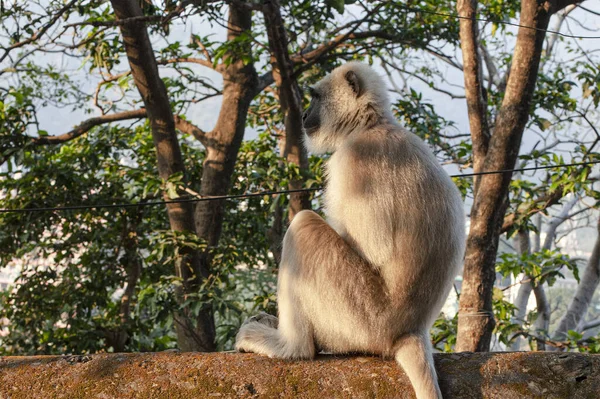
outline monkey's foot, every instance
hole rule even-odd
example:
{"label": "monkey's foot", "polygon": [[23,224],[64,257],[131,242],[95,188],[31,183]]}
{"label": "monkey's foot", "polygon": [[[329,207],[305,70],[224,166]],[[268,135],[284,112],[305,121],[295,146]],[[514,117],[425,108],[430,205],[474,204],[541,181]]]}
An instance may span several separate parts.
{"label": "monkey's foot", "polygon": [[278,327],[278,318],[274,316],[264,312],[260,312],[260,313],[249,318],[242,324],[242,327],[247,324],[255,322],[269,326],[269,327],[277,329]]}
{"label": "monkey's foot", "polygon": [[263,312],[251,317],[244,322],[236,336],[235,349],[241,352],[252,352],[272,356],[268,343],[273,341],[273,338],[277,336],[277,331],[278,321],[277,317],[276,317]]}

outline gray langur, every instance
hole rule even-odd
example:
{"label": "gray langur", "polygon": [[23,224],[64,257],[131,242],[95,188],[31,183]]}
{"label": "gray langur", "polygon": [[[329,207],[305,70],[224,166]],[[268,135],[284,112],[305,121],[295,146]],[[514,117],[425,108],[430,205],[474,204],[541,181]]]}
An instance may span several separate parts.
{"label": "gray langur", "polygon": [[313,153],[332,152],[326,166],[327,178],[325,205],[327,222],[313,211],[302,211],[295,216],[284,237],[277,289],[279,318],[264,314],[249,319],[241,328],[236,338],[236,349],[284,359],[311,359],[320,350],[332,353],[371,353],[395,358],[407,374],[419,399],[441,397],[433,361],[429,330],[440,311],[463,260],[465,237],[465,216],[459,191],[423,141],[400,126],[392,115],[384,81],[366,64],[351,62],[337,68],[311,88],[312,101],[303,118],[306,146]]}

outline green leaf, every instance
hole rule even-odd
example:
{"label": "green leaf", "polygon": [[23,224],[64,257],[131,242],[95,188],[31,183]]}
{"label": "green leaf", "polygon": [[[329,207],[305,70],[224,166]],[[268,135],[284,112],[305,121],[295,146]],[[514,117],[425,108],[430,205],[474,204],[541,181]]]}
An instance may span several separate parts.
{"label": "green leaf", "polygon": [[544,131],[551,127],[552,126],[552,122],[546,119],[542,118],[540,118],[539,121],[539,125],[541,130]]}
{"label": "green leaf", "polygon": [[327,0],[327,2],[326,3],[331,7],[335,9],[338,13],[343,14],[344,12],[345,3],[344,0]]}
{"label": "green leaf", "polygon": [[491,35],[494,36],[495,36],[496,32],[498,28],[498,24],[494,22],[493,24],[492,22],[492,26]]}

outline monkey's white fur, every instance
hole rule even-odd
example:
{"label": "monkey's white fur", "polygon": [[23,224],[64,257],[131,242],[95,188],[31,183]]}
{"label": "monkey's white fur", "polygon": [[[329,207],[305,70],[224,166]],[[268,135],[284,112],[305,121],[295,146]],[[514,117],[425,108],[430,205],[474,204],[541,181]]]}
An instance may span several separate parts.
{"label": "monkey's white fur", "polygon": [[[416,136],[400,127],[392,115],[386,88],[381,78],[368,65],[352,62],[337,68],[313,88],[319,93],[318,112],[320,125],[311,131],[306,141],[309,150],[316,153],[334,152],[327,164],[327,187],[325,195],[327,223],[313,211],[303,211],[296,215],[285,236],[278,280],[279,319],[269,315],[254,316],[243,325],[236,338],[236,349],[286,359],[310,359],[319,350],[336,353],[366,352],[395,358],[409,376],[418,398],[441,398],[432,357],[429,329],[439,313],[461,264],[464,251],[464,215],[461,197],[452,181],[439,165],[429,148]],[[347,81],[349,74],[358,78],[360,92]]]}

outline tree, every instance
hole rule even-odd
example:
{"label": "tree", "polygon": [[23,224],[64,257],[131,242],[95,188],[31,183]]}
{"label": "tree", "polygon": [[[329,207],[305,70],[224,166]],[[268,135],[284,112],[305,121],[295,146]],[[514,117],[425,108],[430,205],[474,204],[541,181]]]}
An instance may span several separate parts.
{"label": "tree", "polygon": [[[123,40],[133,79],[141,95],[152,129],[152,134],[157,156],[158,170],[161,179],[167,181],[175,175],[186,175],[177,136],[175,130],[175,125],[166,88],[160,77],[153,50],[143,22],[131,21],[120,25]],[[194,318],[189,308],[182,306],[182,311],[175,314],[176,328],[180,348],[184,351],[198,350],[209,351],[214,349],[215,331],[211,308],[204,309]],[[187,295],[197,292],[202,281],[208,277],[209,270],[206,264],[201,263],[199,254],[190,248],[182,248],[180,259],[176,263],[176,276],[182,279],[182,284],[177,290],[177,301],[183,305],[188,300]],[[168,203],[167,208],[171,229],[175,232],[193,232],[193,216],[192,203]],[[143,12],[136,1],[111,1],[118,21],[125,21],[129,19],[143,17]],[[170,197],[165,193],[165,200]]]}
{"label": "tree", "polygon": [[[461,20],[461,42],[466,44],[463,48],[463,58],[471,64],[465,72],[465,89],[469,106],[469,114],[474,151],[474,171],[509,170],[515,168],[522,136],[529,117],[531,101],[534,94],[546,31],[551,15],[571,3],[547,2],[540,4],[533,1],[522,1],[519,21],[520,27],[501,105],[497,112],[492,135],[486,130],[486,108],[483,103],[483,87],[480,78],[482,68],[477,53],[477,37],[472,18],[475,14],[477,2],[460,1],[457,6],[459,14],[470,18]],[[460,300],[457,351],[488,351],[494,326],[492,310],[492,294],[495,277],[495,263],[498,241],[508,203],[506,199],[512,174],[483,175],[476,185],[474,201],[471,211],[471,223],[467,243],[463,276],[464,281]]]}
{"label": "tree", "polygon": [[[232,180],[252,100],[277,79],[287,126],[282,159],[276,155],[269,158],[283,165],[285,176],[278,180],[296,186],[315,169],[300,173],[294,162],[307,171],[309,166],[298,142],[302,100],[298,79],[301,72],[314,68],[313,81],[335,65],[318,66],[328,59],[356,57],[356,52],[335,54],[351,40],[357,51],[377,45],[394,45],[392,40],[410,41],[395,34],[391,23],[384,29],[373,30],[370,18],[381,6],[365,7],[366,15],[337,28],[332,6],[282,9],[277,3],[258,6],[240,2],[204,2],[166,5],[163,9],[149,3],[113,2],[116,19],[106,4],[76,2],[25,5],[2,11],[16,22],[5,29],[12,40],[3,49],[2,59],[10,64],[0,72],[14,76],[16,85],[3,92],[2,161],[10,171],[6,186],[19,187],[40,175],[33,159],[48,156],[60,161],[63,151],[77,151],[84,142],[93,147],[106,138],[119,137],[105,151],[120,159],[127,151],[121,135],[131,131],[123,127],[107,131],[103,125],[149,118],[157,159],[134,157],[124,164],[146,162],[158,164],[158,176],[133,174],[129,180],[111,183],[114,190],[121,186],[121,201],[152,201],[161,191],[167,201],[187,195],[214,196],[245,187],[273,187],[271,179],[259,184]],[[99,279],[83,302],[71,297],[74,309],[85,303],[86,312],[68,312],[69,319],[91,324],[90,337],[100,329],[104,331],[95,342],[85,341],[87,350],[98,350],[105,338],[113,351],[135,347],[130,340],[142,331],[127,320],[133,306],[151,306],[150,319],[168,330],[174,319],[181,349],[213,350],[213,310],[219,319],[236,307],[228,300],[221,302],[220,289],[231,289],[226,280],[234,265],[244,261],[255,261],[260,256],[230,255],[232,235],[221,240],[223,228],[241,237],[224,215],[235,215],[235,209],[220,201],[199,201],[192,216],[190,203],[171,203],[167,205],[171,231],[162,230],[159,217],[146,235],[137,215],[123,215],[122,228],[106,230],[123,238],[98,244],[98,251],[113,251],[122,262],[116,280]],[[185,50],[177,40],[153,49],[149,38],[168,35],[169,29],[181,16],[196,16],[207,21],[220,22],[222,5],[228,4],[227,40],[220,42],[192,34],[192,43]],[[64,134],[49,136],[37,120],[38,111],[48,103],[86,108],[86,112],[100,112]],[[42,285],[53,278],[77,284],[62,272],[63,263],[49,263],[46,250],[42,257],[50,273],[41,272],[7,297],[7,313],[16,323],[32,315],[14,312],[31,285]],[[44,197],[29,189],[25,198],[8,191],[3,203],[8,207],[26,207],[29,202],[55,206],[73,204],[78,197],[111,203],[117,200],[107,195],[92,195],[94,189],[81,181],[81,191],[87,194],[77,197]],[[207,133],[185,118],[185,108],[199,97],[206,98],[216,95],[224,96],[216,126]],[[91,94],[69,73],[62,73],[35,56],[51,50],[82,61],[86,73],[100,80]],[[255,65],[261,52],[251,48],[262,41],[260,33],[252,33],[251,13],[266,11],[269,22],[272,60],[259,77]],[[71,232],[83,227],[76,215],[58,216],[45,220],[27,237],[49,251],[52,245],[43,235],[62,223]],[[310,47],[288,46],[283,20],[312,22],[315,34]],[[89,318],[116,304],[105,295],[122,290],[119,322],[112,333]],[[17,230],[7,229],[4,242],[14,241],[3,247],[5,263],[32,250],[23,240],[13,240]],[[175,137],[176,129],[197,139],[205,149],[186,151],[191,160],[203,159],[202,169],[178,155],[184,137]],[[191,68],[196,65],[213,70],[224,76],[223,90],[215,88]],[[104,156],[90,164],[88,175],[103,175]],[[78,178],[73,170],[65,170],[63,188]],[[48,314],[53,322],[40,328],[50,328],[61,319],[52,306]],[[83,237],[72,244],[76,248],[89,246],[91,237]],[[275,127],[280,119],[275,107],[272,121],[258,126]],[[54,337],[50,338],[67,348],[82,348]],[[99,271],[110,267],[110,258],[97,263]],[[297,37],[306,28],[294,26],[289,32]],[[35,344],[21,350],[54,350]],[[137,322],[149,321],[140,307]],[[174,266],[174,277],[158,264]],[[103,284],[111,288],[108,293],[96,292]],[[293,198],[290,217],[299,209]],[[171,302],[170,292],[174,287],[178,301]],[[63,241],[63,235],[51,234],[52,240]],[[8,214],[4,220],[23,225]],[[94,294],[103,300],[86,303]],[[107,220],[96,220],[105,230]],[[126,56],[130,68],[121,68]],[[60,149],[46,149],[46,145],[59,145]],[[144,189],[126,191],[127,185]],[[197,236],[190,235],[192,224]],[[17,324],[10,331],[20,332]]]}
{"label": "tree", "polygon": [[[320,197],[272,195],[227,201],[207,200],[210,196],[323,185],[322,159],[304,155],[298,141],[304,85],[310,85],[345,60],[360,59],[374,64],[390,78],[395,113],[403,124],[429,143],[442,163],[480,171],[509,166],[517,155],[521,166],[540,166],[597,159],[593,112],[598,103],[596,56],[549,33],[526,118],[526,131],[539,136],[539,145],[517,154],[518,123],[502,110],[509,89],[528,91],[511,80],[517,57],[504,49],[512,33],[503,23],[486,22],[478,30],[471,20],[462,19],[471,48],[461,61],[454,56],[459,44],[459,24],[453,22],[453,2],[431,0],[414,7],[398,2],[308,2],[303,0],[279,2],[207,1],[152,3],[115,2],[115,10],[107,2],[46,1],[21,3],[2,10],[4,39],[0,39],[0,118],[1,206],[5,208],[44,207],[154,202],[162,198],[198,202],[180,205],[128,207],[121,211],[111,208],[0,215],[0,263],[24,265],[14,291],[2,294],[2,314],[11,320],[10,336],[3,338],[8,353],[51,353],[111,350],[163,350],[178,345],[185,350],[227,349],[236,330],[249,311],[274,311],[274,277],[279,243],[287,220],[308,203],[320,212]],[[476,200],[475,226],[484,226],[486,240],[516,233],[537,238],[535,218],[551,223],[542,213],[557,216],[567,195],[598,200],[588,165],[513,176],[501,202],[496,197],[510,177],[454,178],[468,201]],[[523,300],[529,285],[537,299],[570,263],[557,245],[545,253],[533,241],[530,252],[505,260],[506,244],[497,255],[492,245],[480,260],[507,275],[529,274],[535,279],[523,280]],[[480,123],[471,128],[472,140],[455,126],[454,115],[440,116],[439,97],[479,102]],[[520,328],[511,313],[516,308],[500,295],[491,297],[492,309],[498,322],[495,334],[505,344]],[[481,5],[478,16],[492,20],[513,21],[521,3],[492,3]],[[436,343],[452,350],[457,323],[472,317],[439,319]],[[72,128],[52,127],[44,111],[50,106],[61,121],[67,110],[83,120]],[[464,94],[448,83],[447,67],[472,77]],[[546,340],[541,327],[528,331],[535,312],[525,313],[522,331]],[[214,125],[204,130],[197,115],[215,114]],[[551,57],[566,47],[574,57],[566,63]],[[181,31],[188,20],[196,27],[184,41]],[[534,263],[546,264],[549,271],[538,279]],[[535,47],[542,32],[523,32],[527,46],[533,33]],[[205,101],[221,96],[220,106],[208,109]],[[566,130],[572,125],[591,134],[585,137]],[[181,333],[184,322],[200,339]],[[259,138],[244,142],[249,127]],[[157,157],[166,149],[172,166]],[[139,64],[133,50],[142,50],[144,63]],[[573,153],[567,160],[556,153],[562,149]],[[557,15],[567,21],[569,7]],[[166,137],[166,147],[151,138]],[[168,209],[181,209],[183,219]],[[189,259],[192,269],[181,268]]]}

